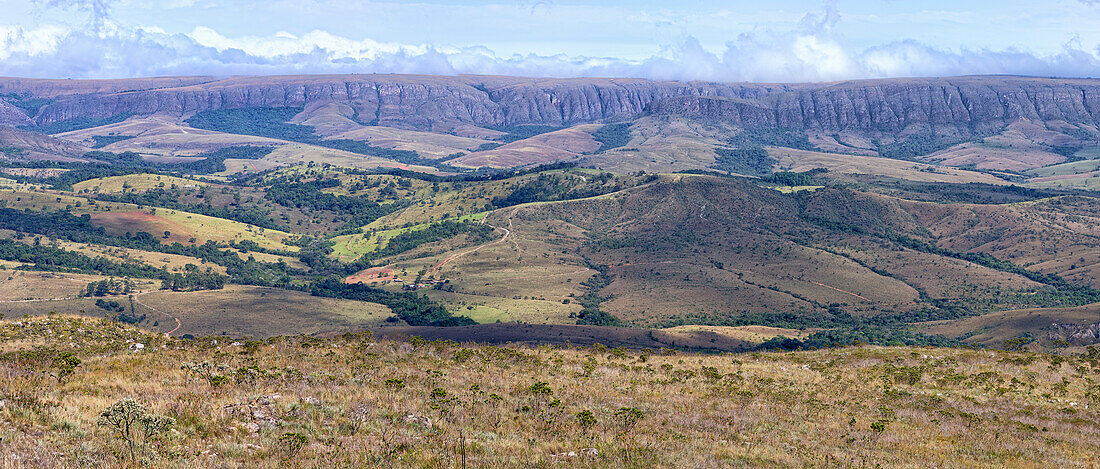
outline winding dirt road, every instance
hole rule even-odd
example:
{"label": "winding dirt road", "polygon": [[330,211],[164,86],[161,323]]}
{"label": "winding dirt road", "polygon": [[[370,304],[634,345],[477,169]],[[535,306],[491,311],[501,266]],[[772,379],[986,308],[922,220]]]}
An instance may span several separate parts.
{"label": "winding dirt road", "polygon": [[490,243],[480,245],[472,249],[457,253],[451,255],[439,262],[426,273],[426,277],[434,276],[440,272],[445,265],[464,256],[478,251],[483,248],[496,245],[504,242],[512,236],[512,218],[518,210],[518,208],[512,210],[508,217],[508,228],[500,227],[484,222],[492,214],[488,214],[481,222],[495,229],[499,229],[504,231],[504,235],[499,239]]}
{"label": "winding dirt road", "polygon": [[[157,309],[140,301],[140,296],[161,290],[154,290],[150,291],[138,291],[133,294],[134,302],[154,312],[164,316],[174,321],[176,326],[165,334],[169,336],[181,328],[181,321],[176,317],[170,314]],[[0,304],[7,303],[23,303],[46,302],[72,300],[84,298],[82,297],[62,297],[60,298],[26,299],[20,300],[0,300]],[[128,297],[125,295],[117,295],[115,296],[106,296],[100,298],[116,298],[120,299]]]}
{"label": "winding dirt road", "polygon": [[[165,316],[175,321],[176,327],[169,331],[164,333],[167,336],[171,336],[171,334],[177,331],[181,326],[180,320],[176,317],[168,313],[159,310],[151,306],[140,301],[139,296],[141,295],[135,295],[134,299],[136,303],[145,307],[157,313]],[[149,292],[145,292],[144,294]]]}

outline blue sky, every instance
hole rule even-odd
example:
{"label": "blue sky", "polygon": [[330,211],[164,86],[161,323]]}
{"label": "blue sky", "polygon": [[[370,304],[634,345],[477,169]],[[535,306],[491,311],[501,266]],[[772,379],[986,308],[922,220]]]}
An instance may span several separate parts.
{"label": "blue sky", "polygon": [[0,0],[0,74],[10,76],[96,78],[192,74],[368,73],[473,73],[539,76],[624,76],[680,80],[801,82],[881,77],[1004,73],[1055,76],[1100,76],[1100,0],[905,1],[897,0],[774,1],[526,0],[511,2],[480,0],[367,1],[357,0]]}

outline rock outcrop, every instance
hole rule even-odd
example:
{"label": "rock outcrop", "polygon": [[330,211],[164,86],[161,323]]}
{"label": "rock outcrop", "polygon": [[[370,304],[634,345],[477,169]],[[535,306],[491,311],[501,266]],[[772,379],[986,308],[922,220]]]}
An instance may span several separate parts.
{"label": "rock outcrop", "polygon": [[[30,119],[39,126],[78,118],[103,118],[122,114],[145,115],[157,114],[185,117],[203,110],[257,106],[283,106],[321,109],[326,102],[348,103],[362,121],[412,129],[445,130],[457,125],[502,126],[522,124],[564,125],[653,113],[725,120],[744,125],[830,132],[896,132],[916,125],[954,129],[961,134],[1002,126],[1019,119],[1045,122],[1095,125],[1100,118],[1100,80],[988,76],[945,78],[869,80],[819,84],[744,84],[654,81],[634,79],[544,79],[477,76],[342,75],[211,78],[207,77],[90,81],[64,80],[0,79],[0,94],[42,97],[49,99]],[[0,104],[0,118],[16,108]],[[5,121],[21,121],[20,116],[6,116]]]}

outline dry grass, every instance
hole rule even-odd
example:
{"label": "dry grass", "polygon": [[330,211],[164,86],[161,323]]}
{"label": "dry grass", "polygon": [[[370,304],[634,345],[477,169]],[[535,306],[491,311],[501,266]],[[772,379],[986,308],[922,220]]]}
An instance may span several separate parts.
{"label": "dry grass", "polygon": [[273,163],[281,165],[306,164],[311,162],[320,163],[328,163],[336,166],[360,169],[389,168],[395,168],[418,171],[428,173],[439,173],[438,169],[426,166],[408,165],[390,160],[358,154],[350,152],[312,145],[296,143],[289,143],[277,148],[260,160],[253,160],[264,164]]}
{"label": "dry grass", "polygon": [[[51,300],[76,298],[89,282],[101,280],[107,276],[67,273],[10,270],[0,272],[0,311],[12,311],[8,309],[15,303],[30,302],[40,300]],[[149,290],[159,287],[159,282],[146,279],[135,279],[137,289]],[[47,309],[51,305],[43,304]]]}
{"label": "dry grass", "polygon": [[[361,334],[330,339],[280,338],[253,345],[235,345],[228,339],[168,340],[106,322],[56,318],[2,323],[0,333],[7,350],[46,347],[39,354],[5,354],[0,362],[0,464],[4,467],[120,467],[127,458],[115,437],[95,423],[99,412],[122,398],[135,398],[153,413],[176,421],[164,437],[153,441],[147,463],[155,467],[706,467],[810,466],[891,467],[1091,467],[1100,462],[1096,379],[1100,361],[1088,358],[966,350],[865,347],[781,354],[757,353],[730,355],[662,354],[607,348],[493,347],[440,342],[379,340]],[[59,383],[50,356],[61,350],[73,351],[83,362]],[[185,365],[206,363],[209,373],[189,371]],[[289,433],[302,435],[300,448],[287,442]],[[142,351],[130,351],[131,343],[143,343]]]}
{"label": "dry grass", "polygon": [[415,151],[426,157],[433,158],[443,158],[459,152],[468,153],[489,141],[479,139],[460,137],[443,133],[423,132],[380,126],[367,126],[335,134],[331,138],[340,138],[364,141],[374,146],[393,149]]}
{"label": "dry grass", "polygon": [[737,132],[736,128],[721,123],[707,123],[680,118],[647,117],[637,120],[631,128],[631,140],[623,147],[586,157],[586,161],[596,167],[622,173],[641,171],[652,172],[674,172],[689,169],[698,169],[707,167],[715,162],[715,147],[724,145],[727,138]]}
{"label": "dry grass", "polygon": [[189,156],[226,147],[241,145],[272,146],[287,143],[284,141],[261,137],[224,133],[192,128],[181,124],[175,118],[155,116],[130,118],[122,122],[59,134],[60,138],[81,144],[90,145],[94,142],[93,136],[116,135],[135,137],[104,146],[101,150],[115,152],[132,151],[146,155],[158,157],[170,157]]}
{"label": "dry grass", "polygon": [[[260,337],[295,334],[311,334],[329,331],[344,331],[380,326],[392,314],[389,308],[373,303],[311,296],[309,293],[272,288],[237,285],[229,285],[220,290],[187,292],[156,291],[138,296],[141,305],[180,319],[181,327],[174,335],[190,334],[198,336],[207,335],[255,336]],[[162,315],[159,319],[162,325],[166,324]]]}
{"label": "dry grass", "polygon": [[590,132],[597,130],[599,125],[586,124],[546,133],[506,144],[496,149],[476,152],[450,160],[450,164],[466,167],[485,167],[504,168],[547,163],[574,159],[583,154],[595,151],[601,147]]}
{"label": "dry grass", "polygon": [[[1100,302],[1076,307],[1032,308],[993,312],[984,315],[948,321],[937,321],[924,326],[924,330],[929,333],[955,337],[970,333],[967,342],[990,347],[1003,347],[1005,340],[1026,336],[1035,338],[1027,347],[1037,350],[1048,350],[1066,347],[1076,351],[1083,349],[1082,344],[1091,344],[1094,338],[1089,335],[1090,329],[1096,330],[1100,314]],[[1053,341],[1069,339],[1069,344],[1055,345]]]}
{"label": "dry grass", "polygon": [[112,193],[143,192],[156,188],[163,188],[167,189],[201,187],[208,186],[207,183],[172,176],[148,174],[133,174],[129,175],[90,179],[73,185],[73,192]]}
{"label": "dry grass", "polygon": [[817,152],[784,148],[768,148],[769,155],[778,162],[778,169],[801,172],[817,168],[825,168],[834,173],[847,174],[860,174],[904,179],[914,181],[927,182],[968,183],[972,182],[1002,185],[1008,182],[993,176],[977,172],[935,166],[927,164],[877,157]]}

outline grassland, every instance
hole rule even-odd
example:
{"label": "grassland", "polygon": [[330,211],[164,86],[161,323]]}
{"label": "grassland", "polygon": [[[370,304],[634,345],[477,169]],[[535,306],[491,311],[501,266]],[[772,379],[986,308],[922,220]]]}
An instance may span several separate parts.
{"label": "grassland", "polygon": [[23,183],[7,178],[0,178],[0,190],[25,191],[38,190],[40,186],[32,184]]}
{"label": "grassland", "polygon": [[[87,255],[91,257],[102,257],[119,262],[138,262],[157,267],[162,267],[171,272],[182,272],[188,264],[195,266],[201,266],[204,271],[208,268],[213,272],[225,274],[227,270],[223,266],[207,263],[198,258],[181,255],[147,251],[142,250],[73,242],[61,240],[44,240],[41,244]],[[34,244],[34,238],[24,237],[21,241],[26,244]],[[8,232],[0,234],[5,237],[9,236]]]}
{"label": "grassland", "polygon": [[[1073,189],[1096,190],[1100,189],[1100,159],[1087,159],[1089,160],[1078,161],[1053,165],[1035,169],[1028,172],[1031,177],[1027,182],[1029,186],[1045,188]],[[1087,153],[1092,156],[1092,151]]]}
{"label": "grassland", "polygon": [[75,214],[89,214],[93,222],[114,234],[134,233],[144,231],[157,236],[169,231],[168,241],[189,243],[192,237],[200,244],[210,240],[221,242],[251,240],[264,247],[293,250],[293,247],[285,246],[282,242],[289,235],[284,232],[257,227],[230,220],[176,210],[142,207],[133,204],[102,202],[83,197],[50,193],[20,191],[4,192],[0,193],[0,202],[7,207],[21,210],[28,209],[41,211],[66,210]]}
{"label": "grassland", "polygon": [[606,170],[624,173],[640,171],[665,173],[685,170],[706,168],[715,162],[715,148],[724,145],[727,138],[737,132],[736,128],[719,123],[701,122],[679,118],[647,117],[637,120],[631,128],[631,139],[625,146],[595,155],[585,157],[584,161],[589,165]]}
{"label": "grassland", "polygon": [[363,141],[374,146],[393,149],[414,151],[426,157],[440,159],[459,153],[467,153],[490,141],[485,140],[438,133],[414,131],[381,126],[367,126],[334,134],[330,137]]}
{"label": "grassland", "polygon": [[[422,230],[428,227],[431,223],[422,223],[414,226],[372,232],[372,235],[362,234],[346,235],[333,237],[334,247],[333,257],[342,261],[352,261],[364,255],[384,248],[389,244],[389,240],[403,233]],[[487,216],[488,212],[481,212],[443,219],[458,222],[474,222],[482,220]]]}
{"label": "grassland", "polygon": [[159,291],[141,295],[139,299],[143,305],[178,318],[183,326],[174,335],[191,334],[197,336],[211,335],[250,336],[264,337],[293,334],[313,334],[321,332],[343,331],[382,326],[391,314],[390,309],[378,304],[312,296],[307,293],[273,288],[233,285],[220,290],[195,292],[177,292]]}
{"label": "grassland", "polygon": [[156,188],[170,189],[177,188],[207,187],[208,183],[173,176],[149,174],[133,174],[129,175],[90,179],[73,185],[73,191],[80,193],[107,193],[142,192]]}
{"label": "grassland", "polygon": [[[226,338],[183,341],[150,335],[112,323],[61,318],[8,321],[0,325],[2,335],[0,433],[4,440],[3,465],[113,467],[128,464],[129,451],[109,429],[95,425],[100,412],[122,399],[133,398],[150,413],[173,419],[168,431],[151,439],[142,461],[154,467],[458,467],[521,467],[563,465],[570,467],[926,466],[949,467],[1088,467],[1098,464],[1096,358],[949,349],[858,347],[808,352],[705,355],[602,348],[496,347],[441,342],[384,340],[360,334],[328,339],[296,337],[239,345]],[[59,381],[50,360],[60,351],[72,351],[82,362]],[[145,346],[136,352],[128,348],[136,342]],[[44,353],[20,355],[37,347]]]}
{"label": "grassland", "polygon": [[318,163],[326,163],[336,166],[361,169],[386,168],[394,168],[418,171],[428,173],[439,173],[438,169],[432,167],[399,163],[391,160],[312,145],[296,143],[288,143],[276,149],[266,156],[258,161],[281,165],[306,164],[311,162]]}
{"label": "grassland", "polygon": [[983,173],[879,157],[829,153],[773,147],[768,149],[769,155],[777,161],[778,170],[801,172],[819,168],[826,168],[832,173],[869,175],[926,182],[1008,184],[1005,180]]}
{"label": "grassland", "polygon": [[467,315],[479,323],[484,324],[499,322],[514,322],[544,324],[575,324],[576,320],[570,317],[582,309],[578,304],[563,304],[561,300],[522,299],[483,295],[468,294],[438,290],[425,290],[426,296],[445,305],[457,314]]}
{"label": "grassland", "polygon": [[923,329],[929,332],[949,336],[965,336],[967,342],[988,347],[1003,348],[1006,340],[1023,337],[1030,338],[1025,347],[1034,350],[1058,350],[1071,353],[1080,353],[1095,340],[1098,321],[1100,317],[1100,304],[1091,304],[1075,307],[1018,309],[991,313],[985,315],[953,321],[943,321],[922,325]]}
{"label": "grassland", "polygon": [[[231,284],[220,290],[187,292],[160,291],[159,281],[137,279],[134,308],[136,315],[145,317],[137,326],[150,331],[170,332],[177,337],[185,335],[205,336],[221,335],[263,337],[343,331],[402,324],[384,322],[391,314],[389,307],[373,303],[311,296],[307,293],[280,289]],[[24,315],[43,316],[53,313],[101,316],[108,313],[94,305],[96,298],[79,298],[78,293],[90,281],[100,280],[106,277],[92,275],[13,271],[0,278],[0,313],[10,318]],[[106,299],[120,301],[128,310],[129,304],[126,296]],[[28,296],[27,291],[37,292]]]}
{"label": "grassland", "polygon": [[152,157],[186,157],[225,147],[244,145],[273,146],[284,142],[275,139],[215,132],[187,127],[174,120],[152,116],[146,118],[134,117],[121,122],[58,134],[59,138],[73,142],[92,145],[95,136],[111,135],[130,136],[134,138],[118,141],[100,149],[104,151],[119,152],[131,151]]}
{"label": "grassland", "polygon": [[596,125],[582,125],[536,135],[532,137],[505,144],[495,149],[475,152],[447,161],[456,166],[477,168],[478,167],[508,168],[535,164],[545,164],[575,159],[583,154],[590,153],[600,148],[600,143],[593,138],[592,132],[600,127]]}
{"label": "grassland", "polygon": [[[7,270],[0,273],[0,310],[5,310],[14,303],[27,302],[43,300],[63,300],[76,298],[89,282],[101,280],[107,277],[100,276],[70,273],[23,271]],[[148,290],[160,287],[153,280],[137,279],[135,287],[139,290],[143,289]]]}

